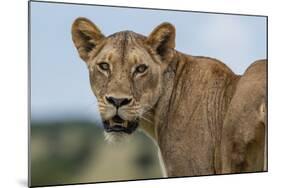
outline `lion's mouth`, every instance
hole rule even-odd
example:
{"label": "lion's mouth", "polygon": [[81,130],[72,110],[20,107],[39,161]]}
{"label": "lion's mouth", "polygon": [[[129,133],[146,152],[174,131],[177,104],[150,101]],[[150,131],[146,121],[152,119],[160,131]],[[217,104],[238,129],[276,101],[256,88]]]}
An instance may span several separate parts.
{"label": "lion's mouth", "polygon": [[116,115],[110,120],[103,121],[104,128],[106,132],[118,132],[130,134],[135,131],[138,126],[138,120],[132,121],[127,121],[123,119],[118,115]]}

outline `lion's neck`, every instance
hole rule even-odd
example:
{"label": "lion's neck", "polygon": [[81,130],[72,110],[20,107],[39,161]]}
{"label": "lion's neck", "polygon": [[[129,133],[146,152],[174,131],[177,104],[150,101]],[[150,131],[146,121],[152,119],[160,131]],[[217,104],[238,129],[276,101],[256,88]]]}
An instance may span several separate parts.
{"label": "lion's neck", "polygon": [[151,138],[156,145],[157,145],[159,140],[158,136],[159,130],[160,129],[162,128],[158,125],[164,125],[166,120],[167,114],[168,113],[166,110],[171,104],[171,95],[174,88],[174,84],[177,70],[178,70],[180,65],[179,63],[181,60],[181,55],[177,52],[176,52],[170,63],[170,65],[165,73],[163,83],[165,83],[164,87],[163,88],[162,94],[154,108],[150,111],[149,115],[150,116],[145,118],[147,119],[142,119],[140,122],[140,127],[143,132],[150,138]]}
{"label": "lion's neck", "polygon": [[174,105],[172,100],[172,94],[177,86],[177,82],[176,78],[178,78],[178,75],[181,70],[187,68],[184,66],[186,65],[181,62],[185,62],[184,59],[185,57],[180,53],[175,51],[175,54],[170,63],[170,65],[167,69],[163,78],[163,83],[166,83],[163,87],[162,94],[157,103],[154,109],[153,130],[153,137],[155,141],[159,144],[160,139],[159,135],[163,129],[164,130],[166,125],[168,124],[168,115],[172,105]]}
{"label": "lion's neck", "polygon": [[150,113],[150,117],[152,116],[153,118],[146,118],[150,120],[150,122],[143,120],[140,123],[140,128],[145,132],[147,136],[151,138],[156,144],[159,143],[159,133],[167,123],[167,119],[170,107],[173,105],[172,96],[173,90],[175,90],[178,80],[175,79],[180,77],[177,75],[183,70],[187,68],[187,63],[183,63],[183,62],[187,62],[187,58],[191,58],[188,56],[184,55],[179,52],[175,51],[173,58],[171,60],[170,65],[165,73],[163,83],[166,83],[163,87],[162,94],[154,108]]}

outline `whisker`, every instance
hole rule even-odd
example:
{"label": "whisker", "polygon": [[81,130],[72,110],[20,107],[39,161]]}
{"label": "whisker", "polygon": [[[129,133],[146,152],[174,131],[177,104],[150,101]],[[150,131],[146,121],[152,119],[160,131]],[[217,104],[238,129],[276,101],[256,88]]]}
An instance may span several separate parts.
{"label": "whisker", "polygon": [[136,113],[134,112],[126,112],[127,115],[132,116],[136,116]]}
{"label": "whisker", "polygon": [[150,110],[147,110],[143,112],[143,116],[144,114],[148,115],[152,115]]}
{"label": "whisker", "polygon": [[144,106],[145,108],[148,107],[148,109],[152,109],[153,107],[151,105],[147,104]]}
{"label": "whisker", "polygon": [[107,106],[109,105],[99,103],[98,106],[108,107]]}
{"label": "whisker", "polygon": [[140,118],[152,124],[154,123],[150,120],[142,116],[139,116]]}
{"label": "whisker", "polygon": [[132,111],[130,110],[137,111],[141,108],[122,108],[122,110],[127,111]]}

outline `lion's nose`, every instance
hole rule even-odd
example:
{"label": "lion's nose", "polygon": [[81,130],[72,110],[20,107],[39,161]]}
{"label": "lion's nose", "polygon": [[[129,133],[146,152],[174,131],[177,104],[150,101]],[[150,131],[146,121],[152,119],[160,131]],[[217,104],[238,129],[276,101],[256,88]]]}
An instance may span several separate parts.
{"label": "lion's nose", "polygon": [[116,98],[109,96],[110,97],[106,97],[106,100],[111,104],[117,108],[118,108],[125,105],[129,104],[132,100],[131,98]]}

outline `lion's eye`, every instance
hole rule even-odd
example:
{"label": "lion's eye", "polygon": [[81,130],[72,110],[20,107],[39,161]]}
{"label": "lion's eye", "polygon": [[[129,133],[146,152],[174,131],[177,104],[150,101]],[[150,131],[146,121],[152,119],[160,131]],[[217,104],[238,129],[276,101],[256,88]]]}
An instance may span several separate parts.
{"label": "lion's eye", "polygon": [[108,71],[109,69],[109,64],[104,62],[98,64],[99,68],[105,71]]}
{"label": "lion's eye", "polygon": [[136,73],[144,73],[147,69],[148,67],[146,65],[142,64],[143,65],[139,65],[136,69]]}

